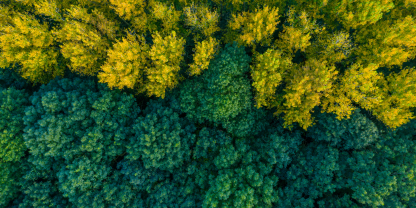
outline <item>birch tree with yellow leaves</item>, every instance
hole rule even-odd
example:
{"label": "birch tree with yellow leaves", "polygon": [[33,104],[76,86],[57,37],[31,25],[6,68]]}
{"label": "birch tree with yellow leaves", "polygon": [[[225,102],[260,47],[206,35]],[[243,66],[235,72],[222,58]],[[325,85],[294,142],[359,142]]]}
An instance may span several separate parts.
{"label": "birch tree with yellow leaves", "polygon": [[63,22],[62,28],[53,30],[52,32],[56,37],[59,42],[64,43],[61,47],[61,53],[65,58],[70,60],[69,68],[73,71],[86,75],[96,75],[101,66],[105,60],[107,50],[111,45],[111,40],[115,39],[118,29],[118,25],[114,22],[106,18],[103,13],[96,9],[94,9],[90,14],[87,9],[73,4],[70,9],[67,10],[66,21]]}
{"label": "birch tree with yellow leaves", "polygon": [[[397,20],[390,20],[380,21],[361,30],[356,33],[356,42],[359,46],[354,52],[357,57],[357,61],[362,63],[369,64],[371,63],[378,64],[382,67],[400,66],[405,62],[415,57],[416,55],[416,32],[416,18],[411,16],[405,16],[407,17]],[[379,30],[384,30],[385,32],[380,33]]]}
{"label": "birch tree with yellow leaves", "polygon": [[57,50],[52,32],[48,30],[48,25],[44,23],[42,25],[33,15],[10,11],[9,8],[0,6],[1,17],[6,17],[0,21],[0,67],[4,68],[21,64],[20,75],[34,83],[46,83],[55,77],[63,74],[65,68],[58,62],[59,50]]}
{"label": "birch tree with yellow leaves", "polygon": [[277,28],[277,24],[279,23],[279,16],[278,14],[279,8],[271,7],[266,6],[262,9],[257,9],[253,12],[244,12],[240,15],[232,14],[232,21],[231,19],[228,26],[229,30],[224,37],[226,43],[236,41],[240,44],[247,46],[252,46],[255,52],[255,44],[259,44],[263,45],[272,43],[271,36]]}
{"label": "birch tree with yellow leaves", "polygon": [[115,10],[117,14],[125,20],[129,21],[132,23],[132,27],[135,29],[138,34],[143,34],[147,31],[147,27],[150,21],[151,21],[149,16],[150,15],[145,12],[145,9],[147,5],[145,0],[126,0],[122,1],[118,0],[108,0],[111,4],[111,8]]}
{"label": "birch tree with yellow leaves", "polygon": [[200,75],[203,71],[207,69],[210,62],[219,52],[219,46],[220,42],[212,37],[214,33],[220,30],[218,26],[219,17],[216,11],[211,12],[207,6],[201,5],[195,6],[197,5],[193,4],[189,7],[185,7],[184,12],[186,25],[191,28],[191,33],[193,33],[196,44],[194,50],[195,54],[193,56],[193,63],[189,65],[189,74],[192,76],[196,75]]}
{"label": "birch tree with yellow leaves", "polygon": [[99,81],[103,83],[107,83],[110,88],[116,87],[117,88],[122,89],[126,87],[131,89],[136,88],[138,92],[143,92],[144,86],[144,68],[149,64],[148,57],[148,52],[150,48],[145,42],[144,38],[141,36],[138,37],[129,33],[128,33],[127,37],[122,39],[122,41],[118,41],[108,52],[108,57],[104,65],[101,67],[102,71],[98,75]]}
{"label": "birch tree with yellow leaves", "polygon": [[183,78],[179,76],[180,63],[183,59],[185,39],[177,36],[175,31],[172,31],[170,35],[165,37],[161,36],[158,32],[152,35],[154,43],[149,52],[149,57],[151,61],[151,65],[144,70],[147,76],[147,80],[145,82],[145,87],[149,96],[155,95],[156,97],[160,97],[163,99],[165,96],[165,92],[167,88],[174,88],[178,84],[179,80],[182,80]]}
{"label": "birch tree with yellow leaves", "polygon": [[326,96],[331,92],[333,83],[338,73],[335,69],[335,66],[328,66],[326,62],[322,62],[315,59],[308,59],[304,66],[296,66],[292,68],[286,81],[288,86],[284,89],[284,93],[279,95],[279,98],[276,103],[277,110],[274,115],[279,115],[280,113],[284,113],[284,127],[291,129],[294,122],[298,122],[300,126],[306,130],[310,126],[314,125],[314,120],[311,116],[314,107],[321,105],[321,99]]}

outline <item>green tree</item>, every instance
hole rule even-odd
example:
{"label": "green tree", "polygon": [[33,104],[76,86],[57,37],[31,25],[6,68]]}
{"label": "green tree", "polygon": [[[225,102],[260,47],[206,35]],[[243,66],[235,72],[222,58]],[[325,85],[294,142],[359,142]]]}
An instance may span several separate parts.
{"label": "green tree", "polygon": [[219,54],[210,64],[208,69],[199,77],[185,81],[181,87],[179,98],[182,111],[186,114],[189,119],[199,123],[210,122],[218,126],[221,124],[227,131],[236,136],[243,137],[258,134],[264,127],[264,123],[260,122],[265,115],[264,111],[260,109],[255,109],[253,105],[249,80],[245,74],[249,69],[250,58],[245,53],[243,47],[239,47],[235,41],[233,44],[227,44],[223,50]]}
{"label": "green tree", "polygon": [[[131,186],[122,180],[121,176],[114,169],[117,159],[126,153],[127,139],[132,136],[130,125],[138,116],[140,109],[135,102],[134,98],[115,90],[111,91],[106,87],[91,80],[83,80],[76,78],[72,80],[66,79],[55,79],[43,86],[30,97],[31,106],[26,107],[24,121],[25,127],[23,136],[26,144],[30,151],[31,156],[29,160],[37,169],[46,171],[45,173],[52,177],[49,181],[57,183],[59,191],[70,202],[76,207],[101,207],[105,206],[126,207],[135,207],[136,198]],[[28,197],[34,197],[28,188]]]}
{"label": "green tree", "polygon": [[24,127],[23,122],[25,107],[29,106],[28,95],[24,90],[18,90],[13,87],[5,89],[0,89],[0,171],[1,175],[0,186],[0,207],[6,207],[10,201],[17,197],[20,190],[20,186],[21,178],[24,173],[25,155],[27,148],[23,139],[23,131]]}
{"label": "green tree", "polygon": [[137,160],[143,161],[144,167],[147,168],[156,168],[163,170],[174,171],[174,168],[178,168],[186,163],[190,160],[191,151],[191,147],[195,142],[195,135],[191,133],[196,130],[195,127],[184,118],[179,118],[179,114],[171,108],[162,106],[160,102],[149,101],[147,108],[142,112],[147,116],[143,117],[139,117],[133,122],[132,130],[135,136],[131,137],[129,143],[127,145],[127,154],[125,158],[132,161]]}

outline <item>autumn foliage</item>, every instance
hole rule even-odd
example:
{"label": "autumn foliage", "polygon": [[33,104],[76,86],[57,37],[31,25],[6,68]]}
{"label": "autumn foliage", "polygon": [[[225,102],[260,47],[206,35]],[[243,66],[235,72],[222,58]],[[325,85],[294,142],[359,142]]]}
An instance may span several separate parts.
{"label": "autumn foliage", "polygon": [[416,0],[130,0],[2,0],[0,7],[0,207],[283,207],[414,207],[416,203],[416,110]]}

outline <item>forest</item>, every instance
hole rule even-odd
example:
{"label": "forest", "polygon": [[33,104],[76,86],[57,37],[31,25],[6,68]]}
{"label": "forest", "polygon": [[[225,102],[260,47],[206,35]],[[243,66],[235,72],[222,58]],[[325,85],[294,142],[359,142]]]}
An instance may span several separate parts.
{"label": "forest", "polygon": [[90,0],[0,0],[0,208],[226,208],[416,208],[416,0]]}

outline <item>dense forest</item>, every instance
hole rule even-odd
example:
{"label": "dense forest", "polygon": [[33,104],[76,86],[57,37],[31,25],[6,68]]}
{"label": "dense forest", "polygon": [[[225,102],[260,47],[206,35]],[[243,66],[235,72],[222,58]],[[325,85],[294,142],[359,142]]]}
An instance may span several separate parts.
{"label": "dense forest", "polygon": [[35,207],[80,208],[186,208],[209,207],[264,208],[356,208],[360,207],[416,208],[416,0],[83,0],[0,0],[0,207],[25,208]]}

